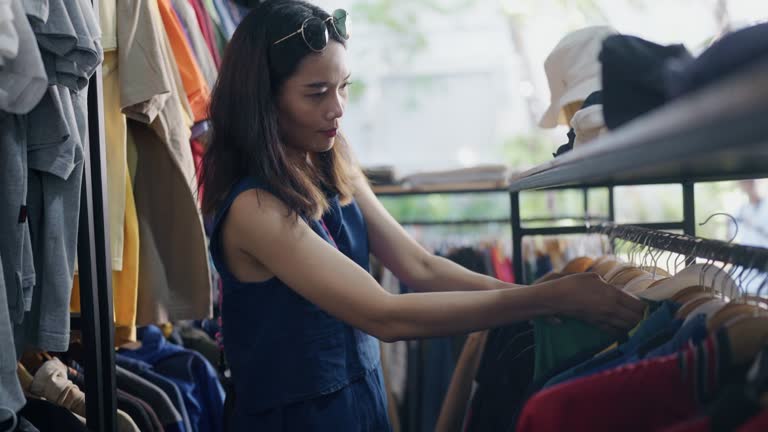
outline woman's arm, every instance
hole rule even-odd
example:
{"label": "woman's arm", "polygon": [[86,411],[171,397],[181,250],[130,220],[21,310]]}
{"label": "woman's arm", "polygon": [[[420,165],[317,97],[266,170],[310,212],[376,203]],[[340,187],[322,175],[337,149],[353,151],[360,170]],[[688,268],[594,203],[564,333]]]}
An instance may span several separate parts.
{"label": "woman's arm", "polygon": [[411,289],[418,292],[489,290],[514,287],[515,285],[504,283],[494,278],[471,271],[447,259],[430,254],[410,236],[388,212],[379,201],[361,175],[356,183],[357,188],[355,198],[365,218],[368,230],[371,251],[394,275]]}
{"label": "woman's arm", "polygon": [[477,292],[449,292],[390,295],[363,269],[322,239],[304,221],[286,217],[288,210],[282,202],[267,192],[254,190],[243,193],[235,200],[224,224],[224,248],[228,258],[240,252],[281,280],[303,297],[334,316],[385,341],[463,333],[502,325],[543,315],[558,313],[570,315],[615,328],[629,328],[639,320],[643,306],[639,301],[606,284],[597,275],[579,275],[536,286]]}

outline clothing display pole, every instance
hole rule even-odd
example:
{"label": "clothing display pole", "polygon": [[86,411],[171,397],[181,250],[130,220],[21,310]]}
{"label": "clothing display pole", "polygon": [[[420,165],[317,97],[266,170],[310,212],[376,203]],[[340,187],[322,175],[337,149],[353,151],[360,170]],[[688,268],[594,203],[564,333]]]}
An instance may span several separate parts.
{"label": "clothing display pole", "polygon": [[[102,74],[100,65],[91,78],[88,89],[88,139],[85,143],[84,162],[78,235],[78,257],[80,292],[81,328],[84,349],[83,363],[85,369],[86,421],[90,431],[115,432],[117,407],[114,350],[114,339],[110,250],[107,229],[107,199],[103,103]],[[98,16],[98,2],[94,0],[93,5],[96,16]]]}
{"label": "clothing display pole", "polygon": [[614,239],[620,239],[643,245],[644,247],[662,250],[690,256],[704,258],[710,261],[716,261],[733,264],[746,269],[754,268],[764,272],[768,267],[768,249],[729,243],[718,240],[705,239],[685,234],[677,234],[630,225],[621,225],[606,223],[593,228],[589,232],[602,234]]}
{"label": "clothing display pole", "polygon": [[514,275],[516,283],[521,284],[525,284],[524,276],[525,274],[523,266],[522,245],[522,236],[523,238],[520,214],[520,197],[518,192],[510,192],[511,212],[511,223],[513,256],[512,257]]}

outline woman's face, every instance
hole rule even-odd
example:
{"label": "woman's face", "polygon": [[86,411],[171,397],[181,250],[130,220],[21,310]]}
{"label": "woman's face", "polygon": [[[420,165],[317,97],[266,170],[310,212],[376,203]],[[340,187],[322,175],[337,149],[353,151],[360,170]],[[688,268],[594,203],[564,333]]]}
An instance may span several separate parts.
{"label": "woman's face", "polygon": [[278,96],[278,104],[279,122],[281,138],[291,150],[303,153],[328,151],[332,148],[348,99],[348,87],[350,74],[346,64],[346,48],[338,42],[331,40],[322,52],[310,54],[301,61],[297,70],[283,85]]}

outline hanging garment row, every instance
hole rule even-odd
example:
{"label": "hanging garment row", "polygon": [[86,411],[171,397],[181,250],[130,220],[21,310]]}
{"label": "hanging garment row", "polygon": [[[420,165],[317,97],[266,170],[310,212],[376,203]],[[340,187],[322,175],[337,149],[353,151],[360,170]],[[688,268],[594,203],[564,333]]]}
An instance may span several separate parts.
{"label": "hanging garment row", "polygon": [[[573,259],[557,272],[548,273],[540,281],[580,272],[594,272],[610,283],[646,301],[645,317],[629,333],[618,335],[576,319],[545,317],[472,335],[464,347],[443,406],[439,430],[483,431],[488,430],[550,431],[569,430],[613,431],[646,431],[765,430],[768,413],[764,402],[768,324],[768,302],[758,293],[743,289],[758,279],[762,287],[768,279],[764,265],[768,250],[745,247],[738,260],[716,265],[713,258],[679,269],[685,260],[683,254],[672,260],[663,250],[644,246],[646,237],[635,237],[627,253]],[[686,253],[704,256],[710,254],[704,246],[693,246]],[[467,385],[474,377],[477,389],[472,393]],[[728,246],[716,244],[718,252]]]}
{"label": "hanging garment row", "polygon": [[[117,431],[135,432],[190,431],[222,431],[224,394],[220,379],[213,366],[218,349],[210,334],[201,328],[200,323],[186,322],[174,327],[166,326],[162,329],[155,326],[142,327],[137,334],[141,345],[121,349],[116,353],[117,411]],[[1,430],[44,431],[85,431],[85,371],[81,366],[80,358],[84,348],[74,337],[68,352],[54,354],[26,352],[23,356],[16,372],[28,401],[18,414],[19,425],[31,423],[23,428],[15,429],[6,427]]]}
{"label": "hanging garment row", "polygon": [[[209,96],[225,45],[247,10],[225,0],[99,1],[97,17],[89,0],[1,0],[0,5],[0,191],[6,203],[0,217],[0,340],[5,348],[0,356],[0,422],[29,423],[18,412],[41,407],[40,388],[26,386],[17,360],[32,352],[66,353],[70,348],[70,312],[80,312],[79,283],[75,264],[84,151],[88,146],[88,82],[100,66],[102,74],[108,205],[116,347],[139,341],[149,331],[136,326],[210,317],[215,277],[211,273],[197,195],[196,162],[204,151]],[[206,367],[217,359],[215,341]],[[198,430],[197,422],[191,421],[181,430]],[[221,430],[221,421],[214,422],[209,430]],[[211,387],[204,391],[215,395],[219,389]],[[39,420],[56,416],[32,415]],[[37,366],[26,372],[38,372]]]}
{"label": "hanging garment row", "polygon": [[[394,431],[411,431],[434,430],[443,397],[449,384],[457,359],[465,340],[465,336],[456,336],[390,343],[382,343],[381,355],[390,408],[390,421]],[[492,241],[486,232],[479,236],[470,230],[462,236],[455,233],[451,238],[442,237],[430,246],[432,238],[423,231],[420,236],[421,244],[434,252],[471,270],[497,278],[506,282],[514,283],[510,258],[498,241]],[[400,282],[390,271],[373,262],[372,272],[383,288],[393,294],[405,294],[411,290]],[[474,246],[469,245],[470,240],[476,242]],[[456,244],[451,247],[451,239]]]}

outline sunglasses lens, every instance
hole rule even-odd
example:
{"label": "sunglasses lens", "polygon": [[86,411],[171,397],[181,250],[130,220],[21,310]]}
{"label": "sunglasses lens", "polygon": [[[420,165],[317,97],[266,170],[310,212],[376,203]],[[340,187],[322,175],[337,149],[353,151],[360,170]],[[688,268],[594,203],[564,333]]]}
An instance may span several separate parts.
{"label": "sunglasses lens", "polygon": [[314,18],[306,21],[303,28],[303,35],[307,44],[312,50],[319,51],[323,50],[326,47],[329,37],[327,28],[323,21],[318,18]]}
{"label": "sunglasses lens", "polygon": [[349,17],[346,11],[342,9],[337,9],[332,13],[333,18],[333,22],[338,35],[344,39],[349,39],[349,30],[348,32],[349,24]]}

